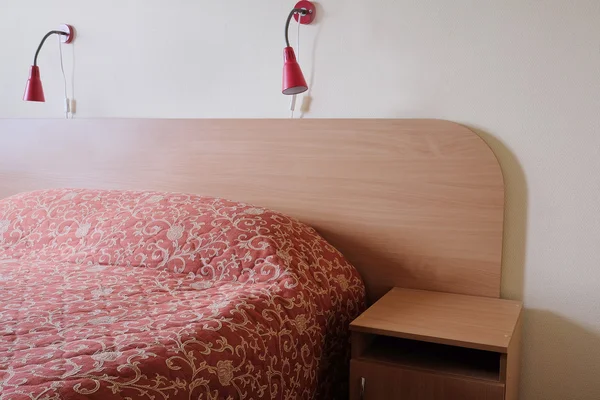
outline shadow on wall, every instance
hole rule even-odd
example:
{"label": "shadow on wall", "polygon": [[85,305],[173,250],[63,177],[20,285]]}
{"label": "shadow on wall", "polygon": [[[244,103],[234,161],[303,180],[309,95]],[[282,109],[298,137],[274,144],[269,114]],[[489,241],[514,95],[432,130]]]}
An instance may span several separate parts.
{"label": "shadow on wall", "polygon": [[[520,398],[526,400],[600,400],[600,335],[550,311],[531,309],[524,309]],[[524,173],[519,162],[511,151],[497,138],[481,129],[469,127],[485,140],[495,153],[501,165],[505,180],[506,200],[502,280],[502,297],[523,300],[524,294],[524,282],[528,197],[528,189]],[[581,381],[590,376],[599,377],[593,381],[585,382]]]}
{"label": "shadow on wall", "polygon": [[[526,262],[526,244],[528,196],[528,188],[524,172],[520,163],[514,154],[495,136],[479,128],[468,126],[472,130],[478,134],[491,148],[495,154],[501,166],[504,178],[505,190],[505,207],[503,253],[502,262],[502,288],[501,293],[503,298],[513,299],[522,301],[524,297],[524,274]],[[532,361],[534,354],[530,352],[531,343],[544,339],[544,331],[536,332],[531,328],[532,324],[529,318],[529,311],[525,309],[523,317],[523,326],[521,380],[521,399],[540,399],[549,400],[554,397],[539,396],[541,390],[547,390],[537,382],[533,382],[526,377],[534,377],[541,372],[540,367],[537,363]],[[563,400],[567,399],[555,398]]]}
{"label": "shadow on wall", "polygon": [[[600,336],[595,332],[549,311],[530,309],[525,311],[524,340],[522,354],[527,363],[522,372],[521,381],[521,398],[525,400],[543,399],[548,400],[600,400]],[[586,377],[597,377],[590,381],[582,381]]]}

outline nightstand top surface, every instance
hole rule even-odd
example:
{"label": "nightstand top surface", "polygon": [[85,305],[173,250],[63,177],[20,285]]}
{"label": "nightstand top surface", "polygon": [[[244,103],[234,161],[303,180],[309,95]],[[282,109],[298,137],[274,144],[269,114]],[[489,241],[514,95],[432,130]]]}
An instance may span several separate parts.
{"label": "nightstand top surface", "polygon": [[394,288],[351,323],[350,327],[352,331],[424,341],[463,347],[506,353],[522,309],[522,303],[517,301],[406,289]]}

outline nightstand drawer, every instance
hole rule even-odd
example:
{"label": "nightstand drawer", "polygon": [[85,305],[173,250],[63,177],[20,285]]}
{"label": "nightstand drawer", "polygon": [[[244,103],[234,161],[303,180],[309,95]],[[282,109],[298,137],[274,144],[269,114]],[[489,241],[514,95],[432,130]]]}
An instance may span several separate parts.
{"label": "nightstand drawer", "polygon": [[[402,367],[390,364],[367,360],[353,359],[351,363],[350,392],[350,400],[483,400],[504,400],[504,391],[505,387],[503,383],[435,373],[431,371],[424,371]],[[364,391],[362,386],[364,381]]]}

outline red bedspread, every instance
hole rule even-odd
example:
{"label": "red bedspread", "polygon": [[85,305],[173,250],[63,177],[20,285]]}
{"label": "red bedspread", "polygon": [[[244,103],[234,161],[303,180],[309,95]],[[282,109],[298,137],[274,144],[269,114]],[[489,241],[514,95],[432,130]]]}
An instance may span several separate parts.
{"label": "red bedspread", "polygon": [[348,366],[348,323],[364,309],[364,286],[355,269],[311,228],[281,214],[248,205],[218,199],[179,194],[70,190],[54,190],[23,194],[0,201],[0,399],[331,399],[342,393]]}

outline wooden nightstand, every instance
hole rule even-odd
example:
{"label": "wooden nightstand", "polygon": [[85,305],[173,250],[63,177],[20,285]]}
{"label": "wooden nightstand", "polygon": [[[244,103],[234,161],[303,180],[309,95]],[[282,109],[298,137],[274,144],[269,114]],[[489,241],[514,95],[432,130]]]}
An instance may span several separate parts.
{"label": "wooden nightstand", "polygon": [[394,288],[350,324],[352,339],[352,352],[350,386],[350,400],[516,400],[518,395],[520,332],[522,303],[516,301]]}

